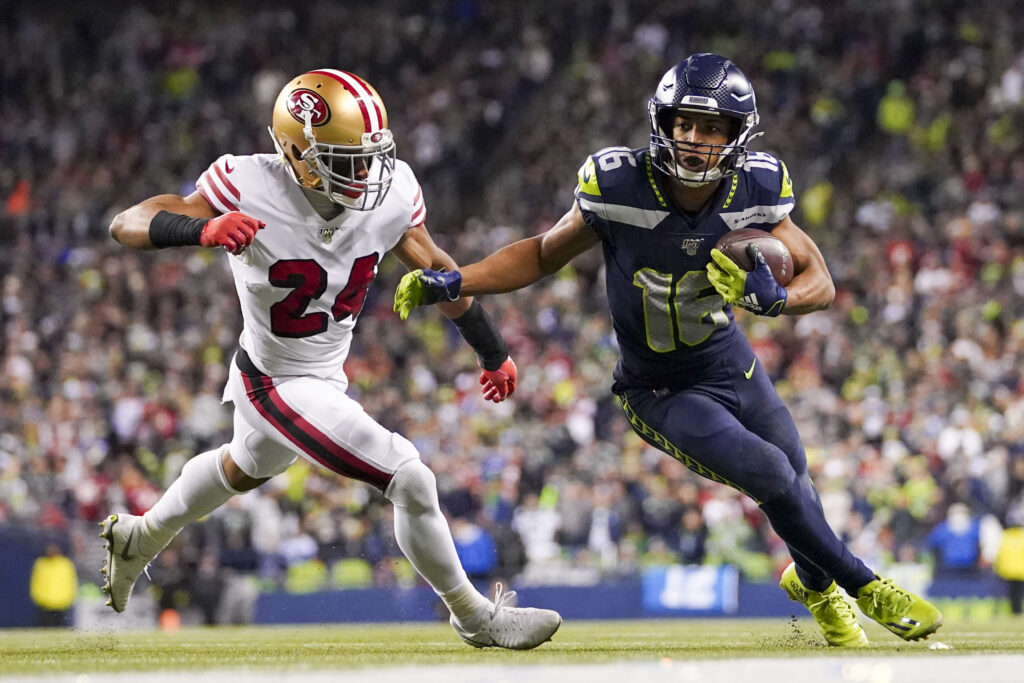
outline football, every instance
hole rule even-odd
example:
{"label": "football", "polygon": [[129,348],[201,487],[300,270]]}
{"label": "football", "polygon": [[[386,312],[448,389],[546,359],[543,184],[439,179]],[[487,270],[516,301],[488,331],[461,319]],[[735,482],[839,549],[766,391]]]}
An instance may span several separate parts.
{"label": "football", "polygon": [[785,286],[792,280],[794,273],[793,261],[790,252],[784,243],[767,232],[752,228],[742,228],[732,230],[721,237],[715,246],[746,271],[754,270],[754,263],[748,251],[748,246],[753,243],[762,253],[776,280],[780,285]]}

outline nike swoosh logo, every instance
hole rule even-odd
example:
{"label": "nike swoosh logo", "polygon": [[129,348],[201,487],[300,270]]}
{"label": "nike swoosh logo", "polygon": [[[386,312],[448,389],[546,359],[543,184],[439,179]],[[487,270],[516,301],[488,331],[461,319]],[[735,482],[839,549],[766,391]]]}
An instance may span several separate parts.
{"label": "nike swoosh logo", "polygon": [[130,547],[131,542],[137,528],[133,528],[129,533],[129,535],[126,540],[124,548],[120,556],[123,560],[128,561],[135,559],[136,555],[129,555],[128,550]]}
{"label": "nike swoosh logo", "polygon": [[753,93],[752,92],[743,96],[739,96],[735,94],[732,95],[734,99],[740,102],[746,101],[752,97]]}
{"label": "nike swoosh logo", "polygon": [[757,360],[756,356],[749,369],[743,373],[745,378],[745,379],[749,380],[752,376]]}
{"label": "nike swoosh logo", "polygon": [[230,166],[229,162],[225,159],[224,166],[227,174],[228,172],[229,174],[233,172],[234,168]]}
{"label": "nike swoosh logo", "polygon": [[663,90],[667,91],[673,88],[674,84],[673,83],[669,83],[662,86]]}

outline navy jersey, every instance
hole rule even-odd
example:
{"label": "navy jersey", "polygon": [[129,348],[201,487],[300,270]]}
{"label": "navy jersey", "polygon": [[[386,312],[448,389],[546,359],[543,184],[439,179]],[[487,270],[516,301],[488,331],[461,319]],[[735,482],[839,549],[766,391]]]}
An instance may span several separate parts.
{"label": "navy jersey", "polygon": [[770,230],[789,214],[796,203],[786,165],[767,153],[751,153],[736,174],[723,179],[717,192],[700,214],[686,215],[671,207],[650,160],[648,150],[610,147],[591,155],[581,167],[575,197],[585,221],[601,236],[606,266],[606,285],[612,319],[621,354],[613,376],[622,388],[659,388],[691,385],[718,354],[727,353],[737,334],[731,309],[712,286],[705,273],[711,250],[725,232],[743,227]]}

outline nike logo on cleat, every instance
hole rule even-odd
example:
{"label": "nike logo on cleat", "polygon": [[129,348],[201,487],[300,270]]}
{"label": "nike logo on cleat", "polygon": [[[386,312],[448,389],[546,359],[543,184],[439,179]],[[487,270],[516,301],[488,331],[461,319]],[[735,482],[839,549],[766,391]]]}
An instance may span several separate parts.
{"label": "nike logo on cleat", "polygon": [[887,622],[887,626],[898,629],[902,631],[910,631],[912,627],[892,622]]}
{"label": "nike logo on cleat", "polygon": [[130,561],[134,559],[138,555],[129,555],[128,552],[132,539],[134,536],[136,529],[132,528],[126,540],[124,548],[120,556],[124,561]]}

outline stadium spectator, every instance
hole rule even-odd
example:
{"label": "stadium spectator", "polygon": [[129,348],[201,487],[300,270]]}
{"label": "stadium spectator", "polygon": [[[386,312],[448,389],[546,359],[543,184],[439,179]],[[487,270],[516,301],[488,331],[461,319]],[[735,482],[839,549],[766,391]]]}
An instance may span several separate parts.
{"label": "stadium spectator", "polygon": [[49,543],[44,555],[36,559],[33,565],[30,580],[30,597],[39,610],[37,625],[43,627],[71,627],[71,612],[78,590],[77,574],[73,563],[55,543]]}
{"label": "stadium spectator", "polygon": [[958,502],[950,505],[945,519],[930,532],[925,540],[925,546],[936,554],[935,572],[937,577],[966,576],[976,575],[980,569],[980,561],[981,524],[979,519],[971,514],[970,510],[966,504]]}
{"label": "stadium spectator", "polygon": [[1007,513],[1005,526],[994,564],[994,572],[1006,583],[1011,612],[1016,615],[1024,614],[1024,505],[1018,504]]}

